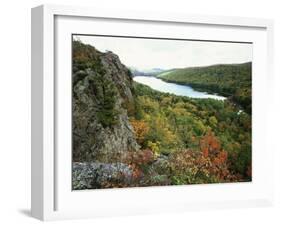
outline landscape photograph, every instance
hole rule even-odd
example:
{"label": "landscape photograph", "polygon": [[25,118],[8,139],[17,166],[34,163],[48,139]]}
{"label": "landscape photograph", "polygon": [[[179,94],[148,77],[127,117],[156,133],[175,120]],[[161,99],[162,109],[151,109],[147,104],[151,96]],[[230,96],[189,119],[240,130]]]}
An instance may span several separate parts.
{"label": "landscape photograph", "polygon": [[112,36],[100,35],[78,35],[72,34],[72,190],[119,188],[227,183],[252,182],[252,55],[253,47],[252,43],[199,40]]}

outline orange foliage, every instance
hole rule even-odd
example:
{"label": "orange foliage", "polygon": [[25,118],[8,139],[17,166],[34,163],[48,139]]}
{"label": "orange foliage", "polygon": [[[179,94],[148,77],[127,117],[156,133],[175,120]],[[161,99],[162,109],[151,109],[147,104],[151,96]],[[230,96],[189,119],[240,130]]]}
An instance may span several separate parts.
{"label": "orange foliage", "polygon": [[206,146],[202,151],[203,155],[203,157],[207,158],[209,154],[209,150]]}
{"label": "orange foliage", "polygon": [[130,167],[133,171],[133,178],[135,179],[139,179],[143,174],[142,169],[141,171],[141,166],[152,162],[154,161],[154,156],[153,152],[149,149],[144,149],[146,150],[142,150],[135,152],[129,152],[126,157],[125,161]]}
{"label": "orange foliage", "polygon": [[131,125],[133,126],[135,135],[138,143],[141,145],[143,144],[145,137],[149,130],[149,126],[148,125],[145,121],[141,120],[130,120]]}
{"label": "orange foliage", "polygon": [[231,180],[227,165],[227,152],[221,148],[220,142],[216,136],[210,131],[206,135],[200,139],[200,153],[193,150],[186,150],[179,152],[173,154],[172,161],[174,170],[179,172],[183,171],[187,169],[192,169],[196,172],[201,172],[206,175],[213,175],[221,181],[227,181]]}
{"label": "orange foliage", "polygon": [[205,158],[209,156],[210,155],[216,154],[220,149],[221,148],[219,140],[217,139],[211,131],[210,131],[201,139],[200,144],[200,150],[202,151],[203,155]]}
{"label": "orange foliage", "polygon": [[149,163],[153,161],[154,161],[154,157],[153,152],[149,149],[146,149],[135,152],[129,152],[126,157],[125,162],[129,164],[129,165],[133,165],[133,164],[137,165],[141,165]]}
{"label": "orange foliage", "polygon": [[215,163],[213,164],[220,165],[226,162],[227,158],[227,152],[223,150],[221,150],[221,153],[220,151],[216,157],[215,157],[213,161]]}

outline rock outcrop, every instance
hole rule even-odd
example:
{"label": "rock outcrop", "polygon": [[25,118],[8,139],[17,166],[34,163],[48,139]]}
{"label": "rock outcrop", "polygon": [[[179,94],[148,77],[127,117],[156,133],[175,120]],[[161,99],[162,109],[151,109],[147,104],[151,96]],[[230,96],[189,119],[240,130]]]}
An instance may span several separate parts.
{"label": "rock outcrop", "polygon": [[83,44],[78,41],[74,41],[73,46],[73,135],[73,162],[94,162],[111,163],[122,162],[128,152],[139,151],[139,146],[135,139],[133,129],[128,120],[128,111],[134,108],[134,104],[132,80],[130,72],[120,61],[117,55],[111,52],[101,53],[92,46]]}
{"label": "rock outcrop", "polygon": [[131,169],[126,164],[120,163],[110,163],[112,164],[104,163],[73,163],[72,186],[74,190],[88,189],[103,188],[121,185],[124,187],[126,186],[130,186],[133,180],[133,173]]}

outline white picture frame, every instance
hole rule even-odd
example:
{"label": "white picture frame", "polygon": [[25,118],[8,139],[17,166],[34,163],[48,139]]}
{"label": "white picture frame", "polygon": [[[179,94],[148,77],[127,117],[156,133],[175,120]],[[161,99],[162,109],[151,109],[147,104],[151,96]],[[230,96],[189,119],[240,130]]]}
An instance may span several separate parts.
{"label": "white picture frame", "polygon": [[[267,176],[273,169],[273,154],[265,140],[266,134],[267,109],[271,106],[264,96],[269,95],[273,81],[273,24],[272,20],[248,18],[192,15],[165,13],[141,12],[96,9],[80,7],[49,5],[44,5],[32,9],[32,187],[31,213],[33,217],[43,220],[50,220],[93,217],[180,211],[215,208],[249,207],[271,205],[273,201],[273,179]],[[201,38],[205,39],[208,31],[209,39],[238,40],[256,42],[253,70],[253,181],[245,184],[195,185],[144,188],[116,189],[74,192],[69,185],[71,180],[71,172],[69,141],[61,142],[60,131],[71,132],[70,126],[62,123],[64,119],[60,116],[70,114],[68,105],[61,107],[62,100],[68,100],[70,86],[66,87],[61,84],[65,81],[69,83],[71,55],[69,47],[70,34],[79,32],[86,33],[92,33],[88,25],[94,25],[97,33],[109,31],[101,29],[110,29],[114,33],[118,27],[122,35],[136,35],[141,32],[153,32],[155,26],[164,26],[165,35],[169,36],[169,29],[165,29],[166,26],[177,31],[177,26],[199,29],[192,38]],[[126,26],[134,26],[135,30],[130,28],[125,31]],[[107,24],[100,24],[105,20]],[[163,195],[168,198],[162,200]],[[94,201],[96,205],[89,205]],[[69,76],[64,77],[62,73]]]}

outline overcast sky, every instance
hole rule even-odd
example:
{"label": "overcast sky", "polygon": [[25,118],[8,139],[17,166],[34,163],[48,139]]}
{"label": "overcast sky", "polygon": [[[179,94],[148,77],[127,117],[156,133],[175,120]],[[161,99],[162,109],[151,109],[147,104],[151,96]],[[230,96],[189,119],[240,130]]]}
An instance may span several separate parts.
{"label": "overcast sky", "polygon": [[167,69],[176,68],[181,68],[195,66],[204,66],[223,63],[227,64],[230,63],[242,63],[252,61],[252,44],[232,43],[197,41],[186,41],[150,39],[132,38],[103,37],[93,36],[79,36],[75,35],[73,39],[80,39],[83,43],[92,45],[100,51],[104,52],[108,49],[118,55],[122,63],[129,67],[133,67],[142,70],[157,68]]}

